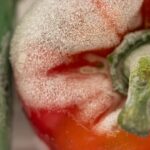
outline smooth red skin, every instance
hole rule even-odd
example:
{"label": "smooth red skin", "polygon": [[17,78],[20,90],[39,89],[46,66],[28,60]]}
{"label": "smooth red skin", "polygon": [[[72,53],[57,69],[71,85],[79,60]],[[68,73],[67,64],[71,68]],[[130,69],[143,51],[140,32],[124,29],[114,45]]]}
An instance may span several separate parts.
{"label": "smooth red skin", "polygon": [[150,28],[150,0],[146,0],[144,1],[143,10],[143,19],[144,17],[143,21],[144,19],[144,25],[146,28]]}
{"label": "smooth red skin", "polygon": [[128,133],[122,130],[121,130],[116,134],[113,136],[108,136],[103,134],[101,135],[97,135],[93,133],[91,129],[87,129],[82,126],[69,115],[65,109],[64,112],[52,111],[41,109],[40,110],[32,108],[27,107],[26,111],[29,119],[32,123],[36,131],[41,138],[46,142],[48,146],[52,148],[52,150],[149,150],[150,148],[150,136],[148,137],[139,137]]}

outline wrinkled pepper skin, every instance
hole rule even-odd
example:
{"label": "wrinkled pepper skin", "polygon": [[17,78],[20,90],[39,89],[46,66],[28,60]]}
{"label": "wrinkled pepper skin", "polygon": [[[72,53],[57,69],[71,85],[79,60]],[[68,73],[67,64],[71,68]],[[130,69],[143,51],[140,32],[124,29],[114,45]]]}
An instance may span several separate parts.
{"label": "wrinkled pepper skin", "polygon": [[[100,58],[106,55],[106,51],[109,51],[114,47],[119,44],[124,35],[130,31],[142,28],[142,19],[140,13],[144,0],[124,0],[126,1],[111,0],[101,4],[102,0],[52,0],[37,0],[36,4],[32,8],[16,29],[12,42],[11,52],[10,54],[16,86],[18,94],[28,118],[32,124],[40,138],[48,145],[50,149],[57,150],[145,150],[149,150],[150,144],[150,137],[142,138],[124,131],[118,126],[117,121],[119,109],[122,105],[120,103],[124,102],[124,98],[113,91],[111,84],[110,75],[108,73],[108,64],[104,63],[105,58]],[[137,16],[137,20],[133,22],[132,16]],[[112,10],[109,8],[115,8],[120,12]],[[113,40],[110,39],[111,33],[115,33],[111,36]],[[129,16],[126,19],[127,11]],[[112,6],[112,1],[116,6]],[[123,2],[127,2],[127,7]],[[127,8],[125,12],[123,8]],[[102,17],[103,22],[100,21]],[[109,45],[108,41],[112,44]]]}
{"label": "wrinkled pepper skin", "polygon": [[12,107],[11,109],[12,104],[11,99],[11,78],[11,74],[8,53],[9,55],[9,46],[12,30],[14,14],[15,6],[14,8],[15,2],[14,0],[0,0],[0,150],[9,150],[10,148],[10,131],[11,117],[11,113]]}

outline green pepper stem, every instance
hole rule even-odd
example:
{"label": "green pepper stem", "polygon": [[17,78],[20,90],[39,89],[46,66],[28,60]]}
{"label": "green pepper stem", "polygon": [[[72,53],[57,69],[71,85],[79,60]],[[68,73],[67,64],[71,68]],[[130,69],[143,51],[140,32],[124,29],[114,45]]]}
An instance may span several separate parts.
{"label": "green pepper stem", "polygon": [[148,135],[150,132],[150,87],[150,56],[147,56],[139,58],[137,62],[130,72],[129,83],[128,96],[126,104],[124,108],[120,114],[118,119],[119,123],[122,127],[123,128],[132,133],[142,136]]}

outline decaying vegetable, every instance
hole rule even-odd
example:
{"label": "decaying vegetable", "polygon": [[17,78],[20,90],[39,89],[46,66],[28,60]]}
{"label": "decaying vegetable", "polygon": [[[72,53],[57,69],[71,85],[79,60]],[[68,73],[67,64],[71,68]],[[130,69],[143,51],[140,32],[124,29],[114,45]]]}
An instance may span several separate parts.
{"label": "decaying vegetable", "polygon": [[111,71],[114,87],[115,89],[124,94],[127,94],[127,101],[119,117],[118,121],[121,126],[128,131],[139,135],[144,136],[150,133],[150,30],[142,30],[144,31],[140,31],[127,35],[122,43],[109,57],[109,59],[111,63]]}

